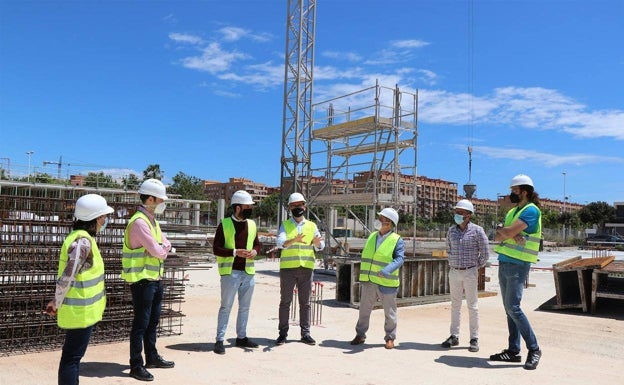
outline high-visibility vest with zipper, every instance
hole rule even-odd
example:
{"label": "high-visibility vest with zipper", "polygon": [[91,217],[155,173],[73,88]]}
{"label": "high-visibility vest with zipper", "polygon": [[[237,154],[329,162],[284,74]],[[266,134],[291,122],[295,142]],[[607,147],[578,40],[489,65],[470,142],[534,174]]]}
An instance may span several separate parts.
{"label": "high-visibility vest with zipper", "polygon": [[71,244],[78,238],[87,238],[91,244],[91,253],[93,257],[92,266],[82,271],[76,271],[75,278],[66,294],[63,302],[57,310],[57,323],[60,328],[67,329],[77,329],[89,327],[99,322],[102,318],[106,303],[104,276],[104,264],[97,245],[93,237],[84,230],[75,230],[70,233],[65,240],[61,249],[57,278],[60,278],[68,262],[69,256],[68,250]]}
{"label": "high-visibility vest with zipper", "polygon": [[[231,249],[235,249],[235,227],[232,218],[228,217],[223,219],[221,222],[225,240],[224,244],[224,248]],[[232,273],[232,269],[235,257],[231,256],[226,257],[218,256],[217,257],[218,270],[220,275],[229,275]],[[254,242],[257,232],[256,224],[253,220],[247,219],[247,237],[246,250],[252,250]],[[255,274],[255,265],[253,259],[245,259],[245,272],[251,275]]]}
{"label": "high-visibility vest with zipper", "polygon": [[122,272],[121,276],[127,283],[134,283],[143,279],[154,280],[159,280],[164,274],[164,261],[158,258],[151,256],[143,246],[132,250],[129,245],[129,230],[134,222],[138,219],[142,219],[148,224],[151,233],[158,244],[162,244],[162,234],[158,221],[153,225],[147,216],[139,210],[132,217],[128,223],[125,230],[122,260]]}
{"label": "high-visibility vest with zipper", "polygon": [[376,284],[387,287],[399,287],[399,268],[391,273],[391,278],[388,278],[376,275],[393,260],[393,254],[397,243],[400,238],[399,234],[393,232],[384,239],[375,251],[377,239],[379,235],[378,231],[374,231],[369,237],[362,252],[359,279],[362,282],[369,281]]}
{"label": "high-visibility vest with zipper", "polygon": [[[303,224],[302,233],[307,243],[297,242],[294,243],[287,248],[281,249],[280,260],[280,269],[297,268],[301,266],[302,267],[310,269],[314,269],[315,259],[315,252],[313,244],[311,243],[316,231],[316,226],[312,221],[307,221]],[[286,235],[286,239],[290,239],[295,238],[298,234],[297,226],[290,220],[282,222]]]}
{"label": "high-visibility vest with zipper", "polygon": [[530,203],[519,209],[511,209],[506,215],[504,226],[509,226],[518,219],[523,211],[530,207],[535,207],[538,212],[538,218],[537,227],[534,233],[528,233],[524,231],[520,233],[525,239],[524,245],[520,245],[512,238],[506,239],[494,248],[494,251],[500,254],[529,263],[536,263],[540,246],[542,231],[541,212],[535,204]]}

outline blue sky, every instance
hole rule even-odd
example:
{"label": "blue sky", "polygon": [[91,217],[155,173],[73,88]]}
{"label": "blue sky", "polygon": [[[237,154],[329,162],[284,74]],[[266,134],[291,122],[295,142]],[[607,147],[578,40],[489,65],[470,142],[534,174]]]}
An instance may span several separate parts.
{"label": "blue sky", "polygon": [[[12,174],[27,174],[29,150],[32,170],[56,175],[57,167],[42,162],[63,160],[62,175],[98,171],[114,174],[141,173],[150,164],[159,163],[167,181],[180,171],[202,179],[225,181],[230,177],[244,177],[273,186],[279,185],[282,125],[286,1],[13,1],[1,0],[0,5],[0,159],[5,169],[10,158]],[[468,180],[468,144],[473,146],[472,181],[479,197],[495,199],[497,193],[507,193],[510,178],[519,172],[531,175],[542,198],[563,199],[564,186],[571,202],[624,201],[624,0],[566,1],[473,1],[452,1],[424,0],[317,0],[314,97],[338,96],[374,85],[377,78],[381,85],[419,92],[418,174],[457,182],[460,187]]]}

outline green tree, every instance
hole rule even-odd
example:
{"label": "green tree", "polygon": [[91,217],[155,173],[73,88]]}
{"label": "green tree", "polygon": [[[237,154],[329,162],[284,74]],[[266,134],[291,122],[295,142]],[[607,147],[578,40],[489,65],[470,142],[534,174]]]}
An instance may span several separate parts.
{"label": "green tree", "polygon": [[173,178],[173,184],[168,189],[168,193],[180,195],[181,199],[202,200],[206,200],[206,194],[205,194],[203,181],[197,177],[188,175],[182,172],[178,172]]}
{"label": "green tree", "polygon": [[605,223],[615,221],[615,208],[607,203],[602,201],[597,202],[592,202],[582,208],[578,212],[578,216],[582,223],[589,225],[597,225],[600,233],[605,231]]}
{"label": "green tree", "polygon": [[277,217],[280,194],[279,192],[274,192],[260,201],[254,209],[254,215],[265,221],[265,223],[271,223],[277,221]]}
{"label": "green tree", "polygon": [[91,187],[102,188],[120,188],[121,186],[114,180],[112,176],[106,175],[102,172],[95,173],[90,171],[85,178],[85,186]]}
{"label": "green tree", "polygon": [[139,178],[136,174],[130,173],[132,174],[127,175],[122,178],[122,183],[124,187],[124,189],[129,190],[138,190],[142,181]]}
{"label": "green tree", "polygon": [[147,166],[147,167],[143,172],[143,174],[144,180],[152,178],[157,179],[162,181],[162,180],[164,176],[164,171],[161,170],[159,164],[151,164]]}

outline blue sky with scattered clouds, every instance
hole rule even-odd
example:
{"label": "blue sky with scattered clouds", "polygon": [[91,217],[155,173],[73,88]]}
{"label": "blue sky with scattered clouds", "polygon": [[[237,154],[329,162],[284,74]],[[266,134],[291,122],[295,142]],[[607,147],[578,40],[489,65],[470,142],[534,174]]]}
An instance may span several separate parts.
{"label": "blue sky with scattered clouds", "polygon": [[[33,168],[56,176],[57,166],[42,162],[62,160],[62,175],[98,171],[117,174],[140,173],[150,164],[158,163],[168,179],[181,172],[203,179],[225,181],[230,177],[244,177],[274,186],[279,185],[283,105],[286,1],[40,1],[2,0],[0,10],[0,164],[16,175],[28,173],[28,150]],[[457,182],[460,186],[468,181],[468,145],[473,145],[472,181],[479,197],[495,199],[497,193],[506,193],[510,177],[521,172],[531,175],[541,196],[562,200],[565,180],[566,195],[574,202],[624,201],[624,52],[621,40],[624,35],[624,2],[620,0],[464,1],[405,0],[317,0],[314,99],[323,100],[375,85],[376,81],[386,86],[419,93],[418,174]]]}

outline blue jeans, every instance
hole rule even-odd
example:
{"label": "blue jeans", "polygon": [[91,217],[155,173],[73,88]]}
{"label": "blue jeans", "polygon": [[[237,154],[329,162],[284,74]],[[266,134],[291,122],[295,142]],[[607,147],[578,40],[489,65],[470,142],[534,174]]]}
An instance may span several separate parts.
{"label": "blue jeans", "polygon": [[535,335],[526,316],[520,306],[524,287],[530,268],[530,263],[517,264],[499,261],[499,274],[498,275],[502,298],[506,314],[509,333],[508,349],[513,352],[520,352],[521,346],[520,336],[524,339],[527,349],[532,350],[538,350],[539,346]]}
{"label": "blue jeans", "polygon": [[224,275],[220,277],[221,295],[221,305],[219,309],[216,341],[224,341],[225,335],[230,314],[236,294],[238,294],[238,309],[236,329],[237,338],[245,338],[247,325],[252,297],[255,283],[254,276],[239,270],[232,270],[231,275]]}
{"label": "blue jeans", "polygon": [[130,365],[132,369],[144,365],[142,354],[143,347],[145,350],[145,356],[147,361],[154,359],[158,356],[156,346],[157,328],[160,318],[163,295],[163,286],[161,281],[156,281],[142,280],[131,285],[132,298],[134,314],[130,336]]}
{"label": "blue jeans", "polygon": [[79,370],[80,362],[86,351],[93,328],[93,326],[80,329],[70,329],[66,330],[65,341],[62,350],[62,354],[58,371],[58,385],[75,385],[79,384]]}

